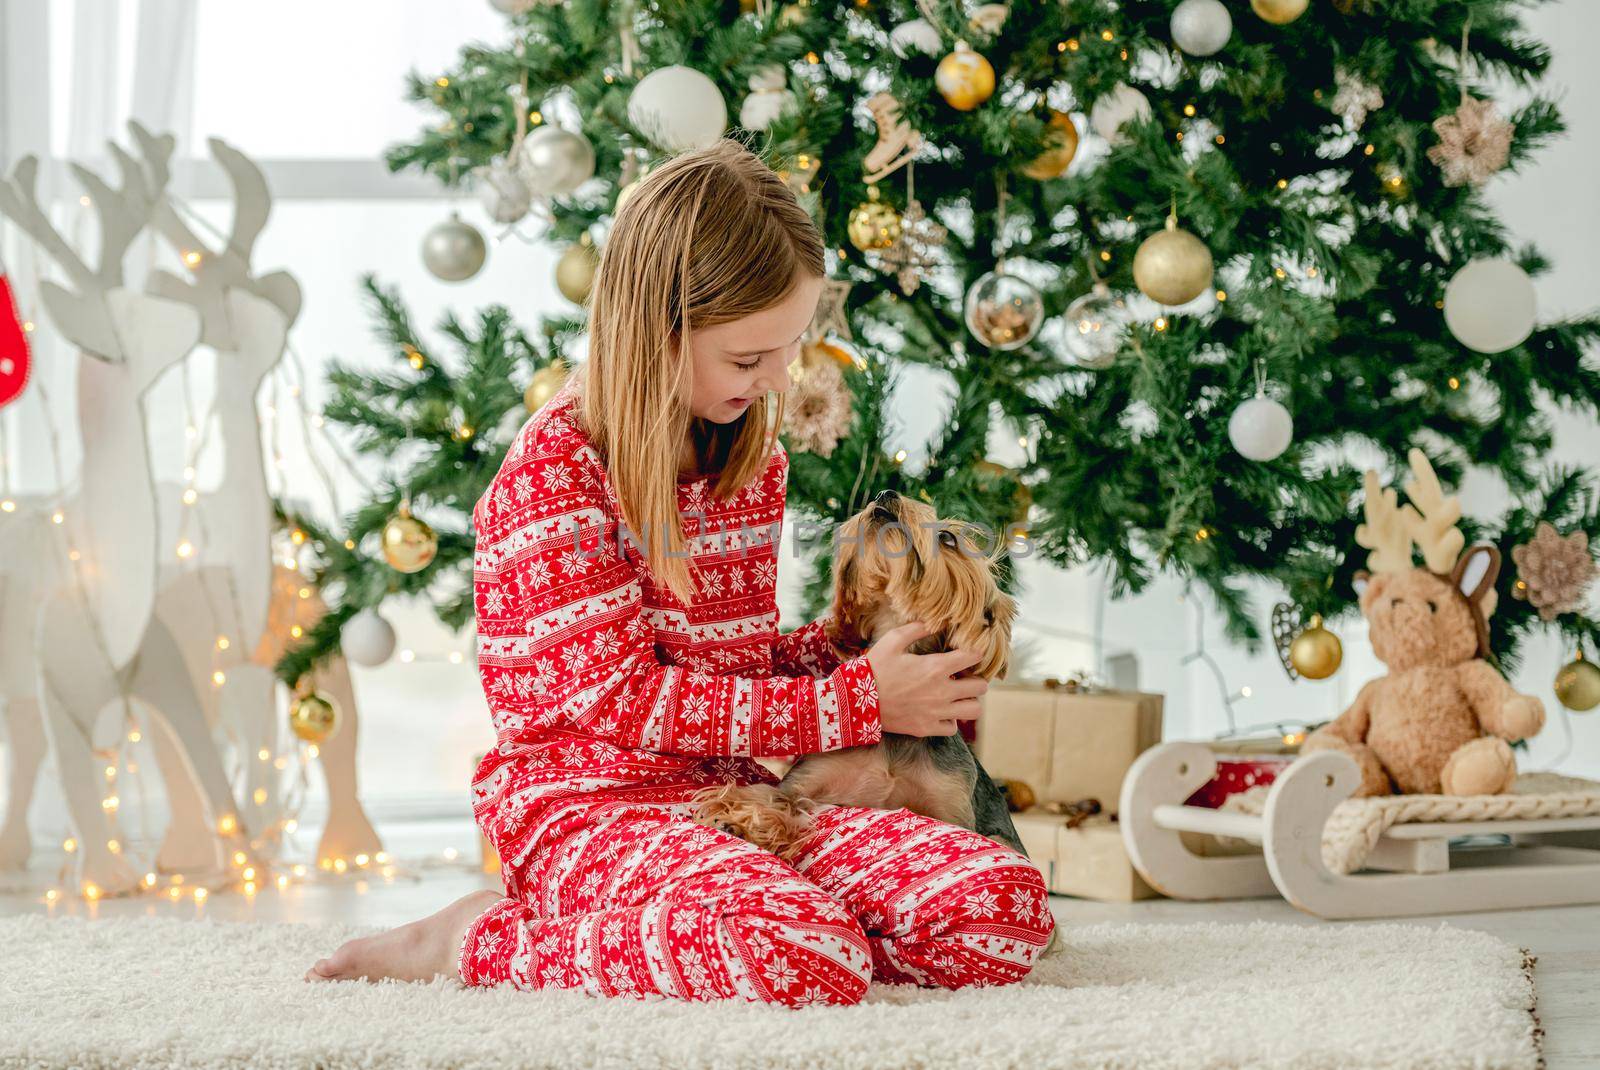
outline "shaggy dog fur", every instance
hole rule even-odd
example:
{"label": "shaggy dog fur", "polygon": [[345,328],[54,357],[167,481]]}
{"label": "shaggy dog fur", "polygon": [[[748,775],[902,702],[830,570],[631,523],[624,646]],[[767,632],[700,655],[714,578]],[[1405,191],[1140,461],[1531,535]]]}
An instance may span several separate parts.
{"label": "shaggy dog fur", "polygon": [[[959,673],[991,679],[1005,674],[1015,602],[994,581],[994,554],[983,552],[975,527],[941,518],[927,505],[886,490],[839,528],[834,570],[834,606],[827,634],[841,653],[854,657],[868,649],[877,637],[908,621],[924,621],[932,631],[909,648],[917,654],[963,648],[983,652],[981,662]],[[959,735],[921,737],[885,733],[880,744],[803,756],[776,785],[729,785],[703,790],[696,798],[696,819],[734,834],[790,860],[811,830],[810,815],[816,802],[896,810],[901,807],[980,832],[1025,854],[1002,794]]]}

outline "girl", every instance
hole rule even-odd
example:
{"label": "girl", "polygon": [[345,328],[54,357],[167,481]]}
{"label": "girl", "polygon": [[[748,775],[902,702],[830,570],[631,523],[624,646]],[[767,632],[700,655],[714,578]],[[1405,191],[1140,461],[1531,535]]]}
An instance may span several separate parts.
{"label": "girl", "polygon": [[791,864],[691,818],[690,796],[711,784],[777,781],[754,757],[808,754],[878,742],[883,732],[953,735],[957,720],[977,717],[985,681],[952,677],[980,658],[975,650],[914,656],[905,648],[926,631],[917,623],[893,630],[863,655],[843,661],[822,618],[779,637],[774,587],[789,458],[777,439],[790,365],[813,318],[824,276],[822,237],[782,180],[737,142],[725,140],[669,161],[642,182],[616,219],[597,272],[590,313],[590,355],[563,389],[527,421],[475,511],[478,661],[498,740],[473,775],[474,816],[500,856],[506,893],[478,892],[417,923],[347,944],[309,970],[308,979],[459,976],[463,983],[798,1004],[859,1002],[870,980],[949,987],[1016,982],[1046,948],[1054,925],[1041,875],[1025,857],[978,834],[908,812],[825,806],[802,854]]}

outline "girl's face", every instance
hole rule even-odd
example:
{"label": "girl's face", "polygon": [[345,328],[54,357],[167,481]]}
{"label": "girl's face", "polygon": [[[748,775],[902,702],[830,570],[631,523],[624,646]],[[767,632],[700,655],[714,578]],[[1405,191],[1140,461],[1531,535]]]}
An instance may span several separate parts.
{"label": "girl's face", "polygon": [[812,322],[824,280],[802,273],[787,297],[772,307],[732,321],[694,331],[691,335],[692,396],[691,414],[716,423],[731,423],[744,413],[749,404],[769,390],[782,394],[790,388],[787,366],[797,358],[803,334]]}

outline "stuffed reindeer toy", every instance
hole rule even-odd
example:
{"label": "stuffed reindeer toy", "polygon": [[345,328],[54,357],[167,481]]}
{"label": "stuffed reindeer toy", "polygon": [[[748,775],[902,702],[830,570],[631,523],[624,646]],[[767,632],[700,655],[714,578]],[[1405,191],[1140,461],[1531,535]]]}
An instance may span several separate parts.
{"label": "stuffed reindeer toy", "polygon": [[[982,661],[961,673],[991,679],[1004,674],[1008,659],[1014,603],[994,582],[994,557],[981,550],[971,525],[939,518],[931,507],[887,490],[840,527],[834,570],[834,601],[828,636],[842,653],[856,657],[883,634],[908,621],[926,621],[931,633],[908,648],[917,654],[963,649],[983,651]],[[814,803],[827,803],[887,809],[903,808],[984,834],[1025,854],[1002,792],[981,767],[961,735],[917,737],[886,733],[879,744],[803,756],[777,784],[727,785],[703,790],[696,797],[696,819],[738,836],[788,860],[793,858],[809,833]]]}
{"label": "stuffed reindeer toy", "polygon": [[[1357,526],[1356,542],[1369,549],[1368,572],[1357,573],[1357,586],[1373,649],[1390,673],[1365,685],[1347,711],[1308,737],[1301,750],[1338,749],[1355,758],[1363,774],[1357,796],[1415,793],[1458,795],[1498,794],[1509,790],[1517,773],[1509,742],[1535,735],[1544,725],[1544,708],[1539,699],[1516,692],[1488,661],[1488,616],[1494,611],[1500,556],[1495,546],[1475,545],[1462,552],[1464,538],[1455,525],[1461,514],[1458,498],[1446,498],[1424,453],[1413,448],[1409,455],[1413,477],[1404,487],[1411,503],[1397,509],[1395,490],[1381,488],[1376,472],[1366,471],[1365,524]],[[1413,567],[1412,542],[1422,551],[1425,566]]]}

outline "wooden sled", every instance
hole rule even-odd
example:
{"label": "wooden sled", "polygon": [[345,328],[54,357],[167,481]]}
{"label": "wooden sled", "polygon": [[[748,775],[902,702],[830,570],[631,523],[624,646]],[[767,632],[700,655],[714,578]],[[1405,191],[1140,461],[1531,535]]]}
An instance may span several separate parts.
{"label": "wooden sled", "polygon": [[[1355,761],[1333,750],[1304,755],[1275,778],[1260,816],[1183,805],[1184,800],[1213,777],[1217,759],[1204,744],[1173,741],[1148,750],[1135,761],[1123,783],[1118,817],[1133,866],[1153,888],[1172,898],[1202,901],[1280,895],[1302,911],[1327,919],[1395,917],[1579,904],[1600,902],[1600,816],[1397,824],[1386,830],[1360,872],[1345,874],[1329,870],[1322,858],[1323,828],[1336,806],[1351,796],[1361,781]],[[1262,854],[1204,858],[1192,852],[1179,838],[1184,831],[1234,837],[1261,846]],[[1471,836],[1509,837],[1511,846],[1450,846],[1452,839]]]}

